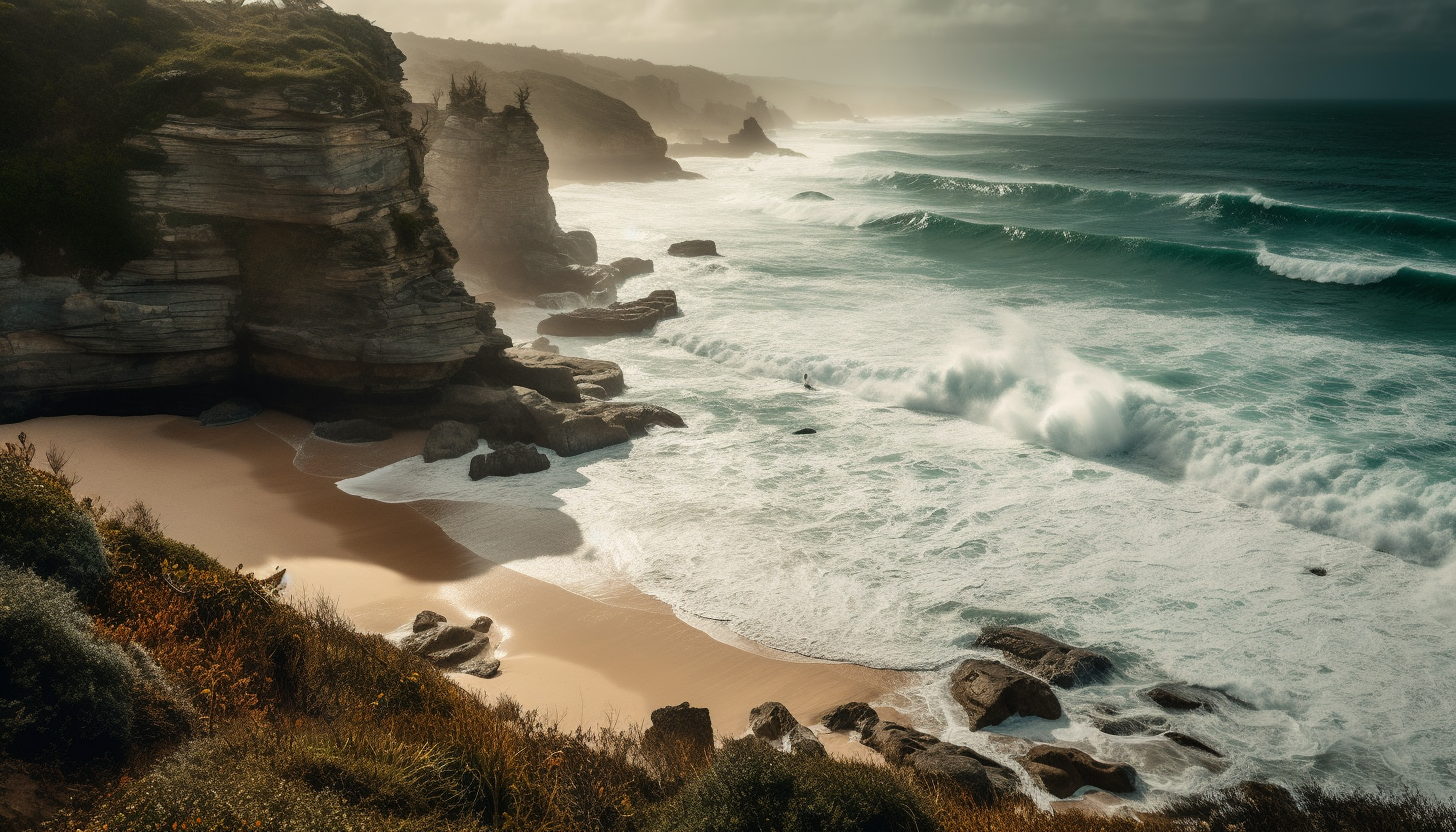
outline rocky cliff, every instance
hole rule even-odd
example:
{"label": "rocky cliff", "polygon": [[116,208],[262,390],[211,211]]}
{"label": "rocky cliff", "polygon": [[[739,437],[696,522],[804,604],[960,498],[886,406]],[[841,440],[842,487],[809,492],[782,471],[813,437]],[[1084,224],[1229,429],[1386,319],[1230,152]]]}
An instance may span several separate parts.
{"label": "rocky cliff", "polygon": [[440,218],[449,229],[463,257],[462,266],[488,279],[499,290],[520,295],[568,292],[584,295],[613,292],[620,276],[611,266],[597,266],[596,242],[588,231],[563,232],[557,222],[555,206],[547,187],[550,163],[531,112],[512,104],[493,112],[480,103],[472,112],[452,107],[438,117],[444,120],[433,136],[424,167],[433,198],[440,204]]}
{"label": "rocky cliff", "polygon": [[299,411],[318,399],[412,396],[436,390],[484,346],[509,346],[494,327],[491,305],[478,305],[452,274],[457,256],[422,189],[422,148],[403,108],[402,55],[389,46],[384,58],[392,83],[380,88],[325,80],[241,90],[215,87],[201,98],[203,117],[172,115],[127,142],[153,163],[129,173],[135,218],[154,229],[151,254],[111,270],[84,268],[53,274],[0,252],[0,420],[60,412],[192,411],[241,390]]}

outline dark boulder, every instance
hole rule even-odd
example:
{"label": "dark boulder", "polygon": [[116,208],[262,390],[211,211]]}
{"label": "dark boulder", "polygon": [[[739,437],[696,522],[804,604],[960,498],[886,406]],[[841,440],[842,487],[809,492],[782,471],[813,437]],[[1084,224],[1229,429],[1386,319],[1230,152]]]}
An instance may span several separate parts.
{"label": "dark boulder", "polygon": [[822,744],[812,732],[796,720],[785,706],[777,702],[767,702],[751,710],[749,721],[750,732],[755,736],[787,752],[823,757],[826,753]]}
{"label": "dark boulder", "polygon": [[312,430],[314,435],[325,440],[343,443],[367,443],[388,440],[394,435],[389,426],[366,419],[351,419],[341,421],[317,423]]}
{"label": "dark boulder", "polygon": [[1055,694],[1044,681],[997,662],[969,658],[956,668],[951,677],[951,695],[967,712],[973,730],[998,724],[1013,716],[1033,716],[1048,719],[1059,719],[1063,712]]}
{"label": "dark boulder", "polygon": [[1328,570],[1323,567],[1312,567],[1307,570],[1309,574],[1319,577],[1324,577],[1328,575]]}
{"label": "dark boulder", "polygon": [[[400,648],[410,653],[420,655],[452,649],[477,640],[480,634],[468,628],[446,623],[442,620],[422,630],[416,630],[402,640]],[[417,615],[416,624],[421,620]]]}
{"label": "dark boulder", "polygon": [[498,674],[500,669],[500,660],[489,654],[485,654],[477,656],[453,669],[453,672],[463,673],[483,678],[492,678]]}
{"label": "dark boulder", "polygon": [[800,428],[802,429],[795,430],[792,435],[812,435],[817,433],[816,429],[810,428]]}
{"label": "dark boulder", "polygon": [[432,426],[427,436],[422,454],[424,462],[431,463],[441,460],[457,458],[474,450],[478,446],[479,430],[476,426],[458,421],[446,420]]}
{"label": "dark boulder", "polygon": [[1205,743],[1197,739],[1182,733],[1173,731],[1167,731],[1161,735],[1178,745],[1201,751],[1209,754],[1222,759],[1223,755]]}
{"label": "dark boulder", "polygon": [[1093,722],[1101,732],[1111,735],[1118,736],[1150,735],[1166,730],[1169,726],[1168,721],[1162,717],[1151,716],[1149,717],[1124,717],[1102,721],[1094,718]]}
{"label": "dark boulder", "polygon": [[1028,773],[1041,782],[1045,789],[1057,798],[1069,798],[1085,785],[1116,793],[1129,793],[1135,791],[1136,772],[1131,766],[1102,762],[1077,749],[1046,745],[1035,745],[1019,760]]}
{"label": "dark boulder", "polygon": [[551,460],[533,446],[517,442],[504,445],[488,454],[480,454],[473,457],[470,463],[469,475],[472,480],[479,480],[488,477],[506,477],[539,472],[549,469]]}
{"label": "dark boulder", "polygon": [[714,240],[689,240],[676,243],[670,245],[668,251],[669,256],[684,257],[719,256]]}
{"label": "dark boulder", "polygon": [[549,339],[544,336],[541,336],[532,341],[526,348],[539,352],[555,354],[560,355],[560,348],[551,343]]}
{"label": "dark boulder", "polygon": [[433,611],[426,610],[418,613],[413,622],[412,627],[412,631],[417,633],[432,629],[438,625],[446,622],[446,617]]}
{"label": "dark boulder", "polygon": [[892,765],[907,766],[921,774],[950,778],[970,789],[983,802],[996,794],[1011,794],[1017,792],[1015,778],[999,763],[964,746],[942,742],[934,736],[891,722],[879,721],[862,738],[860,742],[879,753]]}
{"label": "dark boulder", "polygon": [[1037,632],[1014,626],[986,627],[975,641],[976,646],[988,647],[1003,650],[1012,664],[1057,686],[1067,688],[1103,679],[1111,672],[1112,663],[1105,655],[1070,645]]}
{"label": "dark boulder", "polygon": [[878,721],[862,738],[861,743],[878,752],[891,764],[902,765],[908,755],[921,751],[941,741],[936,737],[889,721]]}
{"label": "dark boulder", "polygon": [[261,404],[250,399],[240,398],[222,402],[202,412],[197,419],[203,427],[218,427],[246,422],[263,412],[264,408]]}
{"label": "dark boulder", "polygon": [[998,790],[992,781],[992,771],[980,760],[970,755],[956,752],[966,750],[961,747],[941,742],[921,751],[910,754],[905,759],[905,764],[919,775],[950,780],[971,794],[976,801],[984,805],[996,800]]}
{"label": "dark boulder", "polygon": [[470,624],[470,629],[480,633],[489,633],[493,626],[493,620],[488,616],[479,616]]}
{"label": "dark boulder", "polygon": [[583,266],[591,266],[598,263],[598,247],[596,239],[590,231],[584,230],[574,230],[555,238],[554,242],[557,250],[564,254],[577,264]]}
{"label": "dark boulder", "polygon": [[822,717],[821,721],[830,731],[859,731],[863,736],[880,721],[875,710],[868,703],[858,702],[849,702],[833,709]]}
{"label": "dark boulder", "polygon": [[614,303],[606,307],[589,307],[552,315],[538,324],[538,334],[546,335],[588,337],[639,333],[656,325],[659,321],[679,314],[675,293],[670,290],[658,290],[641,299],[624,303]]}
{"label": "dark boulder", "polygon": [[1216,711],[1222,706],[1230,704],[1249,709],[1254,706],[1221,690],[1199,685],[1179,683],[1166,683],[1143,692],[1146,697],[1165,709],[1179,711],[1203,710]]}
{"label": "dark boulder", "polygon": [[623,280],[632,277],[655,272],[653,260],[631,257],[625,257],[612,262],[610,265],[618,271]]}
{"label": "dark boulder", "polygon": [[821,192],[812,191],[801,192],[790,198],[791,200],[800,201],[833,201],[833,198]]}
{"label": "dark boulder", "polygon": [[650,725],[643,734],[642,747],[647,754],[670,759],[684,757],[694,762],[704,761],[712,756],[714,749],[714,737],[709,711],[705,708],[696,708],[685,702],[678,705],[659,708],[652,712]]}

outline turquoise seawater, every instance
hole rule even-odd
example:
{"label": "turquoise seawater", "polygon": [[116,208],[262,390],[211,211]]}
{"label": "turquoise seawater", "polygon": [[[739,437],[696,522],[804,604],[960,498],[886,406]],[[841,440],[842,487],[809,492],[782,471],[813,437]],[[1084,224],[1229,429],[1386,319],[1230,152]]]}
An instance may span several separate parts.
{"label": "turquoise seawater", "polygon": [[[634,339],[561,339],[564,350],[621,362],[635,398],[675,408],[690,424],[623,447],[554,462],[552,472],[507,483],[474,483],[413,459],[343,484],[378,500],[452,499],[446,531],[472,545],[471,507],[494,501],[563,509],[581,524],[588,544],[571,557],[509,565],[582,590],[623,580],[671,603],[681,616],[809,656],[921,671],[921,683],[893,701],[946,738],[988,748],[947,696],[946,674],[986,623],[1018,623],[1110,652],[1121,670],[1115,681],[1065,693],[1063,721],[1015,720],[993,730],[1078,744],[1098,756],[1134,763],[1150,798],[1253,777],[1456,795],[1456,491],[1456,105],[1205,103],[1043,105],[933,120],[802,126],[775,138],[809,158],[685,159],[706,181],[562,188],[554,192],[563,226],[595,231],[604,257],[652,256],[658,272],[628,282],[624,298],[672,287],[686,314]],[[1222,687],[1252,707],[1169,716],[1175,727],[1224,751],[1219,762],[1154,737],[1113,737],[1094,729],[1091,714],[1109,704],[1132,716],[1161,713],[1138,692],[1165,679]],[[664,256],[670,241],[712,237],[725,257],[683,260]],[[520,342],[533,336],[539,310],[503,307],[502,324]],[[793,200],[811,189],[833,201]]]}

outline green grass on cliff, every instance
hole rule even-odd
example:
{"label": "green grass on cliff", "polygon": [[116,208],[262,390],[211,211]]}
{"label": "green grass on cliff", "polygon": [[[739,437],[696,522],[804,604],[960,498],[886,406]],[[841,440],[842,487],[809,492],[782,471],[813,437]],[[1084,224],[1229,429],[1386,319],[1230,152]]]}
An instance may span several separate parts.
{"label": "green grass on cliff", "polygon": [[[196,548],[168,538],[143,506],[113,512],[96,500],[76,501],[61,453],[39,471],[31,444],[0,445],[0,529],[20,529],[46,540],[70,540],[78,517],[91,521],[109,567],[81,602],[63,585],[33,575],[50,561],[42,547],[11,553],[0,571],[0,774],[11,791],[31,785],[51,798],[49,828],[73,830],[222,830],[452,832],[491,830],[614,832],[1206,832],[1456,832],[1456,808],[1411,796],[1332,795],[1313,788],[1292,793],[1273,786],[1246,786],[1182,802],[1165,814],[1104,816],[1042,812],[1024,798],[984,806],[951,783],[917,778],[907,771],[823,758],[785,755],[755,740],[727,740],[711,761],[645,752],[637,730],[564,731],[506,699],[477,699],[421,658],[403,653],[379,635],[359,633],[325,602],[289,603],[262,580],[223,567]],[[0,805],[0,830],[36,828],[39,817],[17,820]]]}
{"label": "green grass on cliff", "polygon": [[31,272],[53,274],[89,269],[111,270],[150,251],[151,229],[137,220],[129,204],[126,169],[147,167],[151,159],[124,144],[126,139],[157,124],[168,113],[203,112],[202,92],[216,85],[247,89],[312,82],[328,83],[349,93],[339,98],[346,107],[370,109],[387,104],[391,88],[401,78],[398,55],[388,35],[359,16],[338,14],[321,4],[290,0],[283,6],[202,0],[0,0],[0,250],[19,254]]}

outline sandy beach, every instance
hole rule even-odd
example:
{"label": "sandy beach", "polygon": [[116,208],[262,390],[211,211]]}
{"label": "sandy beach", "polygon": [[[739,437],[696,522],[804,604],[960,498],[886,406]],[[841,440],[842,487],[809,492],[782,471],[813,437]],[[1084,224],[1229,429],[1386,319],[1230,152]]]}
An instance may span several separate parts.
{"label": "sandy beach", "polygon": [[[205,429],[192,420],[169,416],[44,418],[15,425],[43,450],[52,443],[73,452],[68,470],[80,475],[77,496],[96,496],[118,508],[141,499],[157,514],[169,536],[199,547],[224,564],[262,575],[286,566],[292,593],[330,596],[360,630],[387,633],[408,622],[422,609],[433,609],[458,622],[489,614],[503,630],[502,673],[489,681],[458,675],[461,683],[491,696],[508,695],[566,727],[646,723],[652,708],[686,701],[710,709],[717,733],[737,735],[746,731],[748,711],[764,701],[780,700],[807,725],[836,704],[854,700],[885,703],[907,680],[904,674],[849,665],[807,661],[753,645],[725,643],[678,618],[666,605],[637,591],[604,601],[590,599],[485,560],[453,541],[425,516],[449,505],[380,503],[342,493],[335,482],[419,453],[424,432],[401,432],[388,442],[351,447],[309,438],[310,423],[271,411],[246,424]],[[493,518],[503,561],[573,551],[583,540],[572,518],[556,511],[501,507]],[[833,736],[825,737],[834,753],[858,756],[872,752]],[[308,474],[295,466],[296,449],[303,448]]]}

